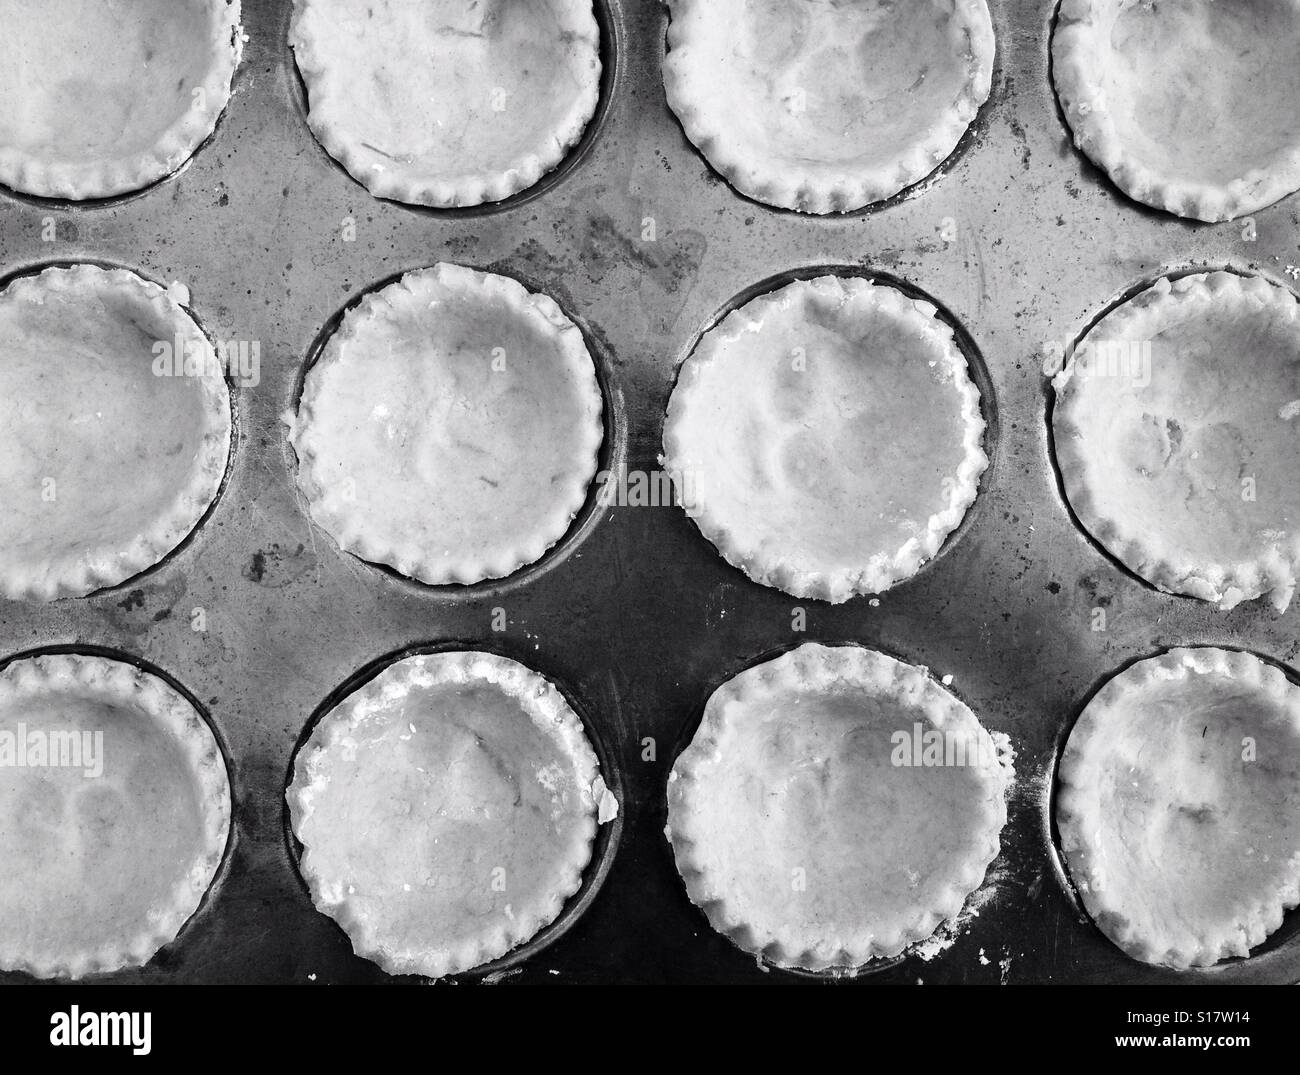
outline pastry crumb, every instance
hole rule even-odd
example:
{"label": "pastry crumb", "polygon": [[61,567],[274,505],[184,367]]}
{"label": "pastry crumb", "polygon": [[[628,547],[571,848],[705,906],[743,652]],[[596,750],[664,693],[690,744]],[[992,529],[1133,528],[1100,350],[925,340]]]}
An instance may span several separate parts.
{"label": "pastry crumb", "polygon": [[591,787],[591,795],[597,806],[597,822],[602,825],[614,820],[619,815],[619,804],[617,799],[609,789],[602,777],[598,775]]}

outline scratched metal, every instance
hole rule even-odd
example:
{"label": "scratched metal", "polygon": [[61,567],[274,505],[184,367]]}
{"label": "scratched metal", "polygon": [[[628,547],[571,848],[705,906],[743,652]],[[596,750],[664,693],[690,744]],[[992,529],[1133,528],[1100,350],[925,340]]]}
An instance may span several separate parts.
{"label": "scratched metal", "polygon": [[[554,929],[502,964],[508,981],[794,981],[800,977],[762,967],[713,932],[687,900],[663,836],[665,779],[712,689],[743,667],[805,639],[873,645],[946,675],[988,728],[1010,733],[1020,774],[999,858],[975,901],[982,908],[946,949],[928,960],[916,954],[857,978],[864,982],[1293,981],[1300,977],[1297,916],[1253,958],[1185,975],[1137,964],[1110,944],[1077,907],[1054,851],[1048,805],[1057,750],[1083,702],[1113,670],[1166,646],[1206,643],[1243,647],[1291,664],[1300,652],[1300,608],[1280,616],[1258,601],[1226,613],[1157,592],[1126,573],[1078,530],[1062,500],[1049,453],[1041,345],[1072,341],[1101,310],[1140,281],[1187,266],[1240,266],[1289,282],[1284,267],[1300,261],[1300,197],[1255,214],[1255,242],[1240,224],[1194,225],[1134,205],[1071,148],[1048,77],[1053,0],[993,0],[999,50],[992,99],[939,175],[884,206],[842,218],[807,218],[741,198],[696,154],[666,106],[660,78],[667,15],[654,0],[607,0],[602,6],[606,76],[601,114],[572,160],[535,190],[494,209],[440,213],[374,200],[313,141],[287,37],[288,0],[244,0],[249,40],[233,100],[213,137],[182,172],[137,195],[79,208],[0,192],[0,272],[10,275],[56,261],[95,259],[191,286],[193,311],[212,336],[260,343],[262,383],[237,390],[238,439],[223,495],[195,537],[159,567],[105,593],[44,606],[0,602],[0,655],[56,646],[124,653],[172,676],[204,706],[228,752],[235,798],[233,845],[208,901],[175,942],[144,968],[108,976],[123,982],[378,982],[386,979],[307,898],[286,831],[282,796],[292,754],[312,716],[388,654],[447,645],[492,647],[554,678],[582,713],[623,804],[621,821],[604,834],[586,887]],[[584,330],[599,364],[608,410],[606,463],[653,469],[674,372],[701,330],[760,285],[823,266],[884,275],[930,295],[964,330],[990,418],[989,469],[970,517],[936,560],[875,603],[804,603],[752,583],[722,560],[676,507],[589,507],[543,563],[498,586],[430,590],[344,555],[306,520],[281,422],[323,333],[346,306],[380,281],[441,259],[506,273],[552,295]],[[791,633],[794,605],[807,608],[807,633]],[[193,608],[206,609],[207,632],[189,629]],[[1090,631],[1092,609],[1106,609],[1107,631]],[[491,631],[493,608],[506,609],[508,631]],[[45,218],[55,221],[57,240],[41,241]],[[355,242],[343,241],[344,219],[355,220]]]}

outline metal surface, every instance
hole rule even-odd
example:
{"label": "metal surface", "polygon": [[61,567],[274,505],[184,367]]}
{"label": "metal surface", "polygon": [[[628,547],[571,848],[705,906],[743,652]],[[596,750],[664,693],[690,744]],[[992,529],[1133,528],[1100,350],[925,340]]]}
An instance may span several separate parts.
{"label": "metal surface", "polygon": [[[79,208],[0,192],[0,271],[9,276],[55,261],[97,259],[191,286],[193,311],[211,335],[261,344],[261,384],[237,390],[238,440],[223,496],[193,539],[158,568],[106,593],[44,606],[0,602],[0,654],[11,655],[46,646],[100,647],[134,656],[171,675],[205,707],[227,750],[236,800],[232,848],[209,900],[177,941],[145,968],[109,980],[163,982],[386,981],[313,906],[296,872],[282,802],[291,756],[313,714],[383,656],[426,645],[488,647],[525,662],[559,683],[585,717],[624,814],[553,940],[509,961],[512,981],[796,981],[795,975],[764,969],[712,931],[686,897],[663,836],[665,779],[712,689],[741,668],[805,640],[866,643],[944,674],[987,727],[1011,734],[1020,773],[1000,856],[975,902],[982,907],[947,950],[861,975],[859,981],[1292,981],[1300,977],[1297,916],[1254,958],[1186,975],[1140,965],[1114,948],[1076,907],[1054,854],[1047,806],[1057,750],[1086,697],[1121,665],[1165,647],[1199,642],[1244,647],[1287,663],[1300,654],[1300,607],[1280,616],[1258,601],[1223,614],[1195,600],[1162,595],[1127,574],[1078,530],[1062,500],[1049,454],[1041,344],[1070,342],[1116,297],[1165,270],[1207,265],[1257,268],[1294,287],[1283,269],[1300,261],[1300,197],[1255,214],[1255,242],[1242,224],[1194,225],[1135,206],[1071,148],[1048,78],[1051,0],[993,0],[999,55],[992,99],[941,174],[886,206],[841,218],[808,218],[743,199],[705,165],[667,109],[659,75],[667,16],[653,0],[610,0],[604,5],[607,78],[601,116],[573,161],[535,191],[494,209],[441,213],[377,201],[336,166],[309,133],[287,35],[287,0],[244,0],[248,43],[233,99],[215,134],[181,173],[136,196]],[[653,470],[674,371],[703,329],[762,282],[822,265],[886,274],[930,295],[968,332],[990,417],[990,469],[962,530],[920,574],[879,598],[830,607],[757,586],[726,564],[677,507],[588,507],[571,533],[541,564],[498,586],[428,589],[344,555],[306,520],[281,422],[330,319],[378,282],[442,259],[509,274],[552,295],[585,330],[607,392],[607,461]],[[793,607],[807,609],[807,632],[792,633]],[[508,631],[490,630],[495,607],[506,609]],[[191,610],[202,607],[208,630],[191,631]],[[1092,609],[1106,609],[1106,631],[1092,631]],[[42,242],[44,219],[54,219],[58,239]]]}

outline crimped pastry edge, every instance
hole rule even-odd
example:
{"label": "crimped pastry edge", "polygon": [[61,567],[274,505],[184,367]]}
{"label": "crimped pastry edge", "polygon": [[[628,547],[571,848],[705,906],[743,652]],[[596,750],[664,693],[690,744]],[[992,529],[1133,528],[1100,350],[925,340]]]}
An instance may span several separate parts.
{"label": "crimped pastry edge", "polygon": [[[580,330],[547,294],[531,292],[513,278],[448,263],[440,263],[405,273],[399,280],[366,295],[344,317],[304,379],[301,398],[290,422],[290,442],[298,458],[297,484],[307,503],[311,518],[345,552],[372,563],[383,564],[425,585],[470,584],[506,577],[542,558],[565,534],[585,502],[597,469],[600,449],[604,439],[603,400],[593,360]],[[511,550],[491,562],[469,554],[457,558],[424,558],[422,549],[396,548],[365,534],[367,521],[331,492],[331,482],[315,468],[318,439],[312,427],[312,412],[320,389],[319,372],[340,359],[343,345],[363,342],[368,321],[399,300],[425,302],[435,289],[444,289],[498,304],[506,315],[533,321],[555,340],[561,360],[573,367],[575,392],[587,389],[584,402],[591,415],[579,453],[581,466],[576,467],[567,488],[557,490],[553,512],[545,526],[519,540]]]}
{"label": "crimped pastry edge", "polygon": [[1213,675],[1234,680],[1286,707],[1294,734],[1300,739],[1300,692],[1280,668],[1249,652],[1207,646],[1174,648],[1156,656],[1142,659],[1110,678],[1085,707],[1068,736],[1058,765],[1055,813],[1063,856],[1071,881],[1096,925],[1116,946],[1141,962],[1181,969],[1209,967],[1226,958],[1246,956],[1281,926],[1285,912],[1300,904],[1300,855],[1294,861],[1290,883],[1276,894],[1276,901],[1265,900],[1236,936],[1216,936],[1209,932],[1188,946],[1147,935],[1122,908],[1110,901],[1090,835],[1102,826],[1100,811],[1088,795],[1093,750],[1104,749],[1109,718],[1153,684],[1186,679],[1190,674]]}
{"label": "crimped pastry edge", "polygon": [[231,834],[231,789],[224,756],[211,728],[190,702],[161,678],[120,660],[81,654],[44,654],[11,662],[0,673],[0,704],[39,692],[64,690],[91,691],[109,703],[131,707],[150,716],[181,749],[196,780],[205,824],[205,844],[189,872],[176,886],[173,902],[150,928],[115,947],[83,953],[71,959],[37,960],[19,950],[0,951],[0,969],[20,971],[39,978],[80,978],[146,964],[158,950],[174,941],[199,907],[215,881]]}
{"label": "crimped pastry edge", "polygon": [[580,2],[577,7],[588,16],[592,64],[572,109],[559,129],[547,133],[539,146],[522,154],[503,172],[468,172],[458,175],[403,175],[389,168],[381,172],[367,167],[367,155],[361,134],[349,131],[323,114],[323,103],[335,94],[349,94],[353,71],[335,72],[307,28],[307,12],[313,0],[294,0],[288,38],[309,96],[307,123],[324,150],[375,197],[435,208],[463,208],[504,200],[537,184],[544,176],[558,167],[584,134],[598,109],[602,68],[600,30],[592,5]]}
{"label": "crimped pastry edge", "polygon": [[[433,979],[465,972],[495,960],[529,941],[559,917],[567,901],[579,890],[594,849],[600,793],[605,790],[596,756],[580,720],[558,689],[546,677],[518,662],[489,652],[456,650],[414,655],[397,660],[323,716],[293,760],[293,775],[286,793],[293,835],[303,846],[299,867],[317,909],[335,920],[349,937],[357,954],[376,963],[390,975],[416,974]],[[329,880],[318,874],[310,845],[301,840],[301,827],[311,815],[315,796],[328,792],[328,783],[314,773],[316,760],[339,744],[375,710],[410,692],[444,684],[492,683],[518,704],[525,715],[554,740],[573,762],[589,820],[581,853],[568,864],[567,878],[545,906],[527,912],[518,908],[509,928],[504,926],[456,949],[393,953],[371,936],[369,925],[347,900],[331,898]]]}
{"label": "crimped pastry edge", "polygon": [[1113,0],[1062,0],[1052,44],[1053,78],[1060,103],[1077,148],[1108,175],[1118,188],[1136,201],[1179,216],[1206,222],[1224,222],[1266,207],[1300,189],[1300,136],[1284,163],[1268,170],[1256,169],[1226,184],[1191,181],[1157,173],[1154,169],[1130,156],[1115,129],[1094,73],[1105,63],[1100,55],[1102,37],[1108,37],[1109,24],[1102,4],[1113,5]]}
{"label": "crimped pastry edge", "polygon": [[[1293,595],[1300,566],[1300,535],[1292,535],[1292,558],[1264,556],[1234,564],[1199,564],[1186,557],[1173,555],[1155,539],[1154,531],[1100,513],[1090,488],[1090,469],[1075,411],[1084,405],[1081,395],[1069,391],[1074,368],[1073,357],[1052,381],[1057,396],[1052,418],[1052,444],[1067,501],[1087,532],[1128,568],[1162,591],[1196,597],[1228,611],[1240,602],[1268,595],[1277,611],[1285,611]],[[1234,313],[1267,314],[1283,317],[1296,324],[1300,348],[1300,301],[1291,292],[1258,276],[1244,276],[1224,270],[1162,279],[1114,309],[1092,327],[1080,344],[1105,327],[1113,332],[1135,333],[1135,339],[1152,338],[1162,320],[1172,312],[1181,317],[1195,309],[1213,311],[1223,301],[1235,307]]]}
{"label": "crimped pastry edge", "polygon": [[6,551],[0,548],[0,595],[15,600],[47,602],[66,597],[84,597],[99,590],[113,587],[158,564],[195,531],[218,496],[233,446],[233,410],[230,394],[223,377],[216,374],[219,363],[212,345],[192,316],[163,288],[124,268],[105,269],[87,262],[65,268],[56,266],[15,280],[0,293],[0,303],[23,301],[41,302],[45,293],[83,291],[90,295],[114,290],[134,301],[142,301],[189,343],[201,348],[205,371],[195,379],[203,394],[204,412],[208,420],[191,479],[149,529],[143,529],[131,546],[116,551],[96,550],[74,562],[34,565],[9,562]]}
{"label": "crimped pastry edge", "polygon": [[[943,923],[957,917],[969,896],[984,883],[988,868],[1001,851],[1000,834],[1007,820],[1006,800],[1015,777],[1012,760],[999,756],[992,736],[963,702],[933,679],[925,668],[905,663],[876,650],[854,645],[830,646],[806,642],[795,649],[738,673],[711,694],[695,736],[675,761],[668,783],[668,820],[665,831],[690,900],[703,910],[711,926],[738,947],[774,966],[818,972],[851,972],[867,968],[873,960],[895,957],[911,945],[928,939]],[[720,756],[720,741],[725,725],[751,701],[782,692],[810,694],[845,684],[890,696],[940,730],[961,726],[981,741],[981,757],[1000,759],[981,768],[988,778],[988,797],[978,805],[986,835],[964,866],[960,881],[952,885],[938,906],[916,909],[912,920],[901,925],[897,939],[883,945],[870,929],[830,955],[799,949],[776,935],[762,935],[730,907],[706,863],[697,858],[695,828],[704,822],[692,813],[691,787],[709,780],[708,764]]]}
{"label": "crimped pastry edge", "polygon": [[[981,397],[951,328],[939,318],[936,306],[923,300],[910,298],[896,288],[864,278],[829,275],[791,283],[749,301],[704,333],[682,366],[669,401],[663,436],[663,461],[675,481],[684,510],[724,558],[755,581],[798,597],[841,603],[859,595],[880,593],[916,574],[938,552],[946,538],[957,529],[978,495],[980,479],[990,463],[983,447],[985,424],[981,411]],[[799,568],[788,562],[779,546],[767,539],[756,542],[726,526],[701,498],[688,496],[680,476],[690,469],[691,450],[685,433],[690,421],[691,388],[700,371],[715,358],[722,347],[761,324],[767,310],[817,298],[838,298],[842,304],[866,300],[895,318],[908,321],[951,366],[954,387],[960,397],[964,454],[953,477],[946,506],[927,520],[924,537],[912,538],[894,553],[876,553],[861,567],[832,572]]]}
{"label": "crimped pastry edge", "polygon": [[955,149],[991,92],[996,43],[991,17],[985,0],[954,0],[953,30],[968,39],[968,76],[966,86],[952,108],[892,167],[848,170],[831,182],[807,176],[791,177],[786,166],[746,160],[744,152],[729,145],[726,124],[712,124],[707,110],[696,103],[698,96],[709,96],[707,79],[716,73],[696,76],[692,67],[692,34],[709,11],[711,0],[666,0],[672,16],[668,31],[668,49],[663,66],[663,80],[667,101],[694,147],[738,192],[765,204],[817,215],[850,212],[888,199],[932,174]]}
{"label": "crimped pastry edge", "polygon": [[79,201],[135,192],[178,171],[213,132],[232,95],[234,76],[242,57],[243,41],[240,0],[209,0],[209,30],[212,40],[212,65],[196,88],[203,91],[203,108],[187,108],[179,119],[161,133],[149,152],[94,164],[78,165],[40,160],[17,148],[0,147],[0,183],[14,190],[35,196]]}

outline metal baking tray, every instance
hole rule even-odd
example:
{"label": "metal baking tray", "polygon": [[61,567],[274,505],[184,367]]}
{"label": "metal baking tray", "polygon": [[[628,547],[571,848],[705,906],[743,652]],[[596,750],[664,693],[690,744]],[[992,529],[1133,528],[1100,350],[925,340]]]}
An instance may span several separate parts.
{"label": "metal baking tray", "polygon": [[[233,99],[213,136],[180,173],[137,194],[79,207],[0,191],[0,274],[7,278],[57,262],[93,260],[190,286],[192,311],[212,336],[260,346],[260,384],[235,388],[238,438],[222,495],[195,536],[157,568],[107,592],[43,606],[0,601],[0,655],[57,647],[123,653],[175,678],[207,712],[227,753],[235,798],[232,844],[211,895],[178,939],[144,968],[105,976],[115,982],[378,982],[387,980],[308,899],[285,820],[284,791],[293,753],[313,718],[393,656],[418,648],[485,647],[523,661],[557,682],[583,717],[623,811],[603,832],[584,888],[549,931],[470,982],[762,982],[806,980],[762,965],[713,932],[685,895],[664,836],[666,776],[713,689],[739,670],[805,640],[864,643],[933,669],[991,729],[1011,735],[1019,769],[1001,853],[953,937],[855,977],[857,982],[1288,982],[1300,979],[1297,914],[1252,958],[1186,974],[1141,965],[1114,948],[1079,909],[1054,849],[1049,807],[1057,752],[1085,700],[1117,668],[1168,646],[1206,643],[1247,648],[1289,665],[1300,652],[1300,608],[1279,616],[1261,601],[1226,612],[1156,591],[1129,575],[1081,532],[1062,499],[1047,440],[1050,389],[1041,367],[1117,298],[1166,271],[1218,265],[1257,270],[1295,289],[1300,261],[1300,198],[1293,196],[1245,221],[1209,226],[1184,222],[1131,203],[1073,149],[1048,77],[1054,0],[991,0],[999,45],[993,94],[965,139],[936,175],[882,206],[837,218],[808,217],[759,205],[735,193],[691,147],[666,105],[660,75],[668,14],[656,0],[599,0],[606,71],[599,113],[581,144],[555,175],[500,206],[441,212],[375,200],[327,156],[305,125],[305,94],[286,41],[289,0],[243,0],[247,44]],[[826,267],[900,282],[929,296],[958,327],[984,396],[991,464],[963,527],[916,577],[881,596],[832,607],[758,586],[725,563],[677,506],[586,506],[566,538],[540,563],[499,584],[428,589],[343,554],[306,519],[282,422],[328,329],[367,289],[442,259],[509,274],[553,296],[587,335],[606,397],[605,466],[654,471],[674,373],[703,329],[755,292]],[[792,632],[794,607],[806,608],[807,631]],[[1106,609],[1107,630],[1092,631],[1092,609]],[[191,630],[192,609],[205,609],[207,631]],[[492,631],[493,609],[505,608],[508,630]]]}

